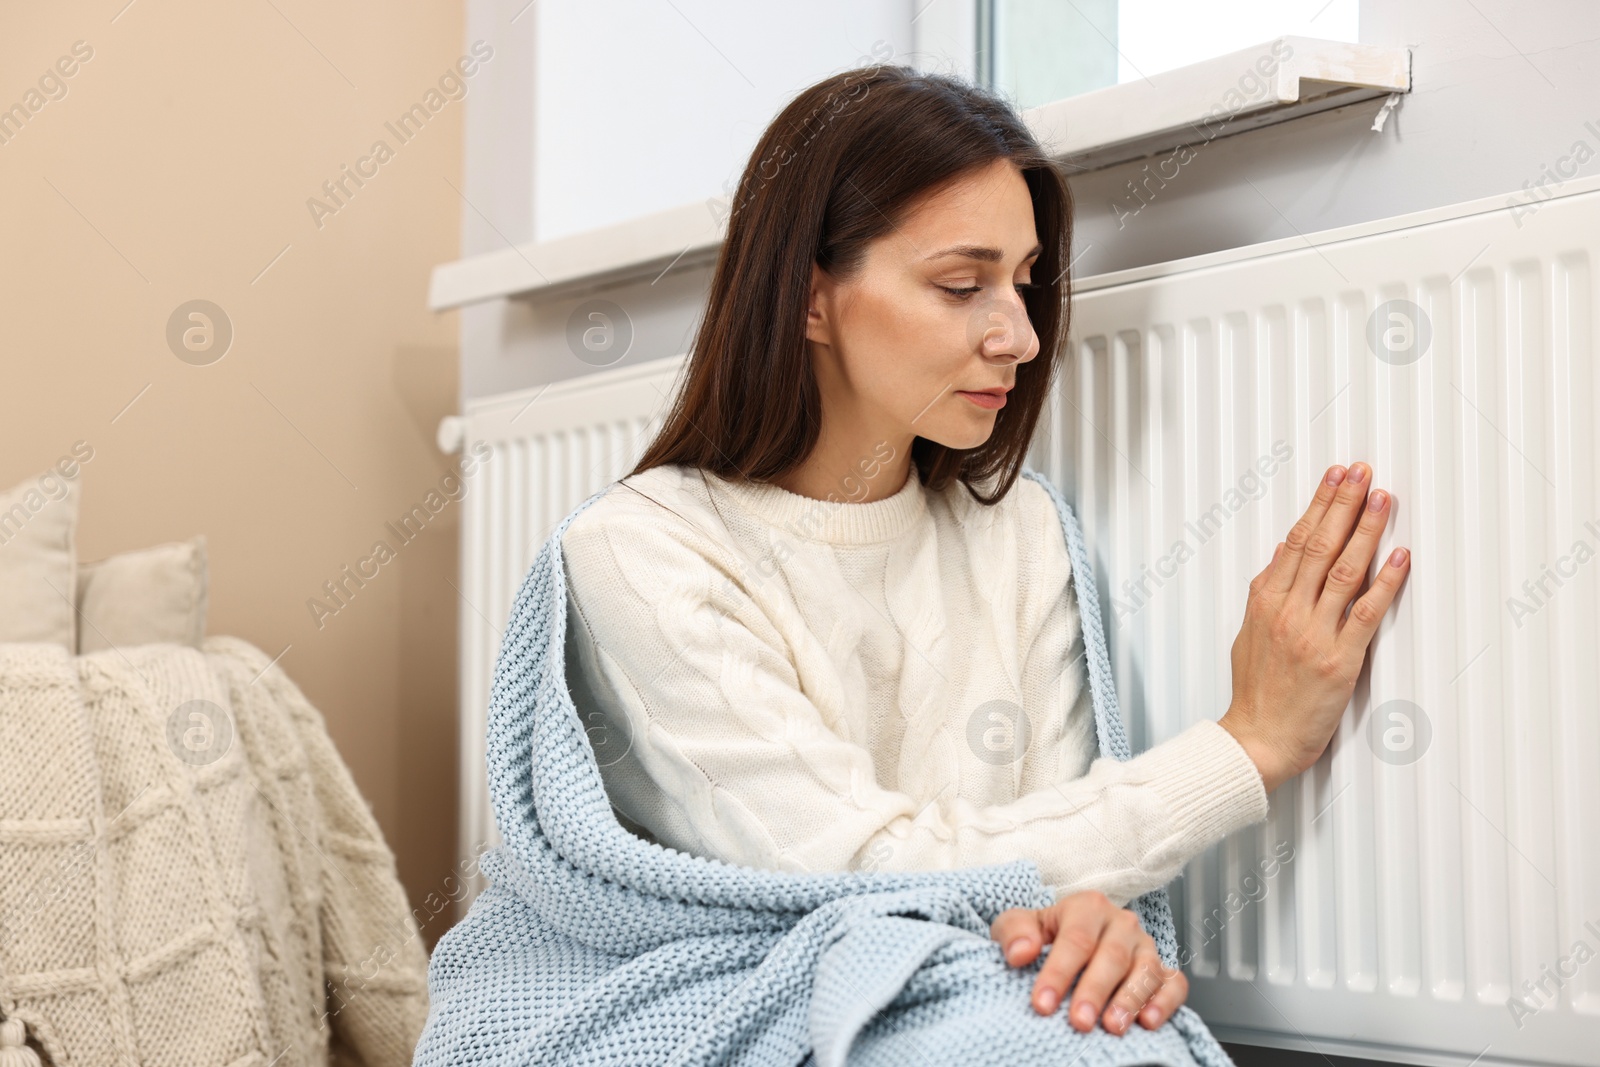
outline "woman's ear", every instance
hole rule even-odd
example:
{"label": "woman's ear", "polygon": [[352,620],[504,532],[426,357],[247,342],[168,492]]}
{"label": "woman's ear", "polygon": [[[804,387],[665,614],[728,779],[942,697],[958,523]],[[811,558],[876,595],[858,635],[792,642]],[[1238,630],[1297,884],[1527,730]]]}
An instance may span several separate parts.
{"label": "woman's ear", "polygon": [[832,346],[833,335],[836,282],[817,264],[813,262],[808,298],[808,307],[806,319],[806,339],[812,342]]}

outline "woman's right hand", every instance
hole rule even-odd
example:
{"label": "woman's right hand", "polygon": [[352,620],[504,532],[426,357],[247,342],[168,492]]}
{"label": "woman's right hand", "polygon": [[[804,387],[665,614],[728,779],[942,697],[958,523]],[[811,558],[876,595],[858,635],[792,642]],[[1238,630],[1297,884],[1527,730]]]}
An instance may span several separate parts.
{"label": "woman's right hand", "polygon": [[1329,469],[1306,512],[1280,544],[1268,566],[1252,581],[1243,624],[1231,651],[1233,700],[1219,723],[1233,734],[1258,767],[1267,792],[1312,766],[1326,748],[1351,697],[1370,642],[1409,569],[1409,552],[1397,547],[1374,578],[1371,588],[1351,604],[1365,577],[1390,511],[1390,497],[1380,489],[1368,495],[1371,467],[1357,462],[1347,471],[1338,465]]}
{"label": "woman's right hand", "polygon": [[1056,1011],[1067,991],[1076,982],[1068,1015],[1068,1024],[1081,1033],[1093,1030],[1097,1020],[1112,1034],[1125,1035],[1135,1020],[1148,1029],[1157,1029],[1186,1001],[1189,981],[1179,968],[1167,968],[1152,937],[1146,933],[1136,912],[1116,906],[1099,890],[1086,890],[1067,894],[1048,907],[1038,909],[1014,908],[1002,912],[991,926],[990,938],[1000,943],[1006,962],[1014,967],[1033,963],[1047,943],[1052,946],[1034,982],[1031,997],[1036,1013],[1049,1016]]}

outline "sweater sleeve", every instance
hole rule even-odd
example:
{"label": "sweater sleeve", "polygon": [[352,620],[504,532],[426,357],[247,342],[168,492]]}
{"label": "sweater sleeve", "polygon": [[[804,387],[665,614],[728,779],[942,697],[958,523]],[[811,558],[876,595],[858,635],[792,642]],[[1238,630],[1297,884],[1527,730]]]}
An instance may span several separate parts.
{"label": "sweater sleeve", "polygon": [[879,785],[869,750],[836,732],[803,690],[785,638],[736,578],[742,563],[691,526],[652,516],[629,515],[626,522],[573,522],[562,539],[569,594],[569,652],[579,667],[571,688],[582,712],[600,716],[608,740],[600,763],[614,806],[667,846],[741,865],[790,871],[948,869],[1032,859],[1056,894],[1095,887],[1120,904],[1171,879],[1201,839],[1213,839],[1266,801],[1244,789],[1243,750],[1214,722],[1200,722],[1172,741],[1125,763],[1101,758],[1080,778],[1052,783],[1006,803],[979,807],[946,790],[927,801]]}
{"label": "sweater sleeve", "polygon": [[[1029,717],[1048,727],[1025,754],[1023,781],[1055,783],[1064,798],[1081,802],[1082,817],[1102,832],[1109,850],[1107,878],[1090,882],[1068,881],[1053,887],[1060,893],[1096,887],[1121,904],[1172,879],[1191,858],[1226,836],[1267,816],[1268,800],[1259,771],[1237,740],[1213,720],[1201,720],[1125,763],[1106,757],[1089,760],[1097,748],[1093,703],[1073,569],[1054,503],[1040,486],[1019,481],[1027,516],[1019,543],[1032,571],[1023,577],[1025,594],[1019,603],[1019,636],[1024,648],[1021,688]],[[1140,832],[1155,844],[1145,852],[1113,843],[1138,840]]]}

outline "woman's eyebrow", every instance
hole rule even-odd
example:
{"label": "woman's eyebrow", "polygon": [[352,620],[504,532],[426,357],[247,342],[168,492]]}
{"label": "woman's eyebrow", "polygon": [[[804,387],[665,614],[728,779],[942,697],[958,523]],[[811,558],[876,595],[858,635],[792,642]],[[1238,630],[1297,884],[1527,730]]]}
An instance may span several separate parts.
{"label": "woman's eyebrow", "polygon": [[[967,244],[948,247],[925,258],[929,261],[949,256],[958,256],[985,262],[999,262],[1003,257],[1003,251],[997,248]],[[1043,252],[1042,242],[1035,245],[1023,258],[1031,258]]]}

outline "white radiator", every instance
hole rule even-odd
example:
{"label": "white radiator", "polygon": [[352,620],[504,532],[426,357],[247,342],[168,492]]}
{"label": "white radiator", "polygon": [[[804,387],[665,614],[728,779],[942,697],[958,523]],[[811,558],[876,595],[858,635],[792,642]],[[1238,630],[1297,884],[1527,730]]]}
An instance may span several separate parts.
{"label": "white radiator", "polygon": [[1229,659],[1251,577],[1265,565],[1331,463],[1366,459],[1396,500],[1376,564],[1398,543],[1414,553],[1407,584],[1376,638],[1351,708],[1320,765],[1275,793],[1268,821],[1192,863],[1173,893],[1180,935],[1193,953],[1191,1003],[1225,1039],[1424,1062],[1600,1063],[1600,957],[1600,922],[1600,558],[1600,496],[1596,467],[1595,260],[1600,254],[1600,192],[1591,187],[1514,216],[1501,198],[1460,207],[1086,280],[1075,302],[1072,351],[1034,459],[1076,505],[1099,577],[1118,688],[1137,749],[1167,739],[1201,716],[1218,717],[1231,697]]}
{"label": "white radiator", "polygon": [[[1318,767],[1275,793],[1268,822],[1197,859],[1172,889],[1193,985],[1190,1002],[1224,1039],[1425,1064],[1600,1063],[1600,486],[1596,479],[1595,259],[1600,253],[1600,183],[1585,181],[1528,212],[1498,198],[1079,281],[1068,353],[1030,460],[1074,501],[1094,560],[1123,708],[1137,750],[1170,737],[1201,716],[1218,717],[1230,699],[1229,654],[1249,583],[1302,510],[1326,466],[1365,458],[1396,499],[1379,560],[1397,543],[1414,552],[1407,586],[1383,627],[1338,735]],[[464,517],[462,582],[462,847],[495,839],[484,779],[484,717],[499,639],[520,579],[555,523],[590,493],[626,472],[657,429],[682,356],[469,404],[463,442],[488,441],[496,450]]]}
{"label": "white radiator", "polygon": [[[460,802],[459,847],[465,860],[500,842],[488,793],[485,743],[487,711],[496,661],[515,597],[533,560],[558,523],[583,500],[629,471],[660,426],[684,356],[602,371],[584,377],[468,402],[463,417],[445,420],[439,442],[449,451],[483,442],[492,449],[473,492],[466,495],[461,534],[459,683],[460,701]],[[475,874],[457,908],[462,915],[484,882]]]}

